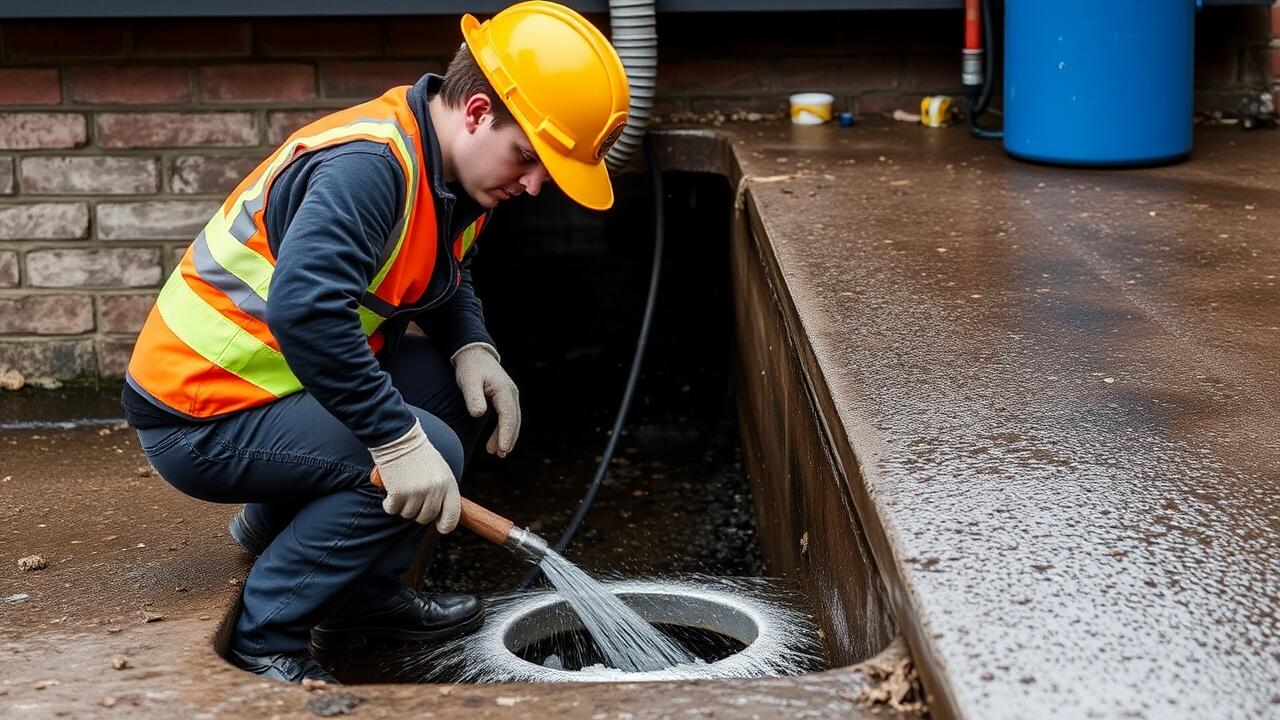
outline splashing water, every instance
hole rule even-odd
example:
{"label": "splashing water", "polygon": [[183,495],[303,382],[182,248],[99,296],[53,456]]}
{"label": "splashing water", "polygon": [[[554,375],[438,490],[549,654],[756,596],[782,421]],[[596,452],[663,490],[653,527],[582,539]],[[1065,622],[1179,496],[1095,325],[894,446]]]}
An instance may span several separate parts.
{"label": "splashing water", "polygon": [[644,682],[717,678],[743,678],[794,675],[826,667],[814,620],[801,610],[804,601],[788,585],[772,579],[687,576],[677,579],[604,581],[605,592],[631,597],[674,596],[722,606],[748,618],[758,631],[743,650],[719,660],[704,662],[699,660],[654,671],[631,672],[599,666],[584,667],[580,670],[562,669],[539,658],[532,662],[519,656],[507,638],[533,615],[545,613],[567,603],[552,589],[507,593],[486,597],[486,621],[478,631],[414,653],[381,661],[388,673],[418,682],[474,682],[479,683],[640,681]]}
{"label": "splashing water", "polygon": [[560,595],[573,609],[599,648],[609,667],[629,672],[644,672],[660,670],[692,662],[693,657],[650,624],[597,581],[553,550],[548,550],[540,564],[541,569]]}

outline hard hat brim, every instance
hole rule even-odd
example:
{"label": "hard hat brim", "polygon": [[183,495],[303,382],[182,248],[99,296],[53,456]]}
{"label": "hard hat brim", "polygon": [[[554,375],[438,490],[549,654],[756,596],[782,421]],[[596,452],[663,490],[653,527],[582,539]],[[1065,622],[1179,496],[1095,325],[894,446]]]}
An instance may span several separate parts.
{"label": "hard hat brim", "polygon": [[526,134],[537,155],[558,187],[569,197],[577,203],[591,210],[606,210],[613,206],[614,196],[607,168],[604,162],[584,163],[577,160],[560,154],[549,143],[526,130]]}

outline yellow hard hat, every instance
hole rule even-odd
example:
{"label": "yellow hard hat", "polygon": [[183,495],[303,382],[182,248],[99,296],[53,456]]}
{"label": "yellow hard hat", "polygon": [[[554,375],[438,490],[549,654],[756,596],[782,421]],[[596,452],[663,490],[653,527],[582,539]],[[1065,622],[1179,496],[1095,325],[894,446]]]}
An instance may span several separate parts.
{"label": "yellow hard hat", "polygon": [[613,205],[613,192],[603,158],[625,126],[629,104],[629,88],[621,61],[605,36],[576,11],[551,1],[533,0],[510,6],[482,24],[469,13],[460,22],[466,44],[484,74],[526,134],[551,177],[568,196],[585,207],[602,211]]}

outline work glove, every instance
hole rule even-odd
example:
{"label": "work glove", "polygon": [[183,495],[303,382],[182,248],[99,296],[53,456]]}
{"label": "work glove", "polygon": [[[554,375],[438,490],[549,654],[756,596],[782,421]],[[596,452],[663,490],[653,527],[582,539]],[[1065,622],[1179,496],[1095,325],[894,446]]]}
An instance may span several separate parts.
{"label": "work glove", "polygon": [[501,368],[499,356],[495,348],[486,343],[472,343],[463,347],[452,356],[451,360],[455,368],[456,382],[461,391],[470,415],[477,418],[483,416],[488,406],[486,398],[491,402],[498,415],[498,426],[486,444],[486,451],[504,458],[512,450],[519,434],[521,419],[517,387],[507,373]]}
{"label": "work glove", "polygon": [[384,512],[426,525],[435,520],[437,528],[442,535],[455,529],[460,515],[461,501],[457,482],[449,465],[428,439],[416,418],[413,427],[404,435],[390,443],[369,449],[378,468],[386,495],[383,501]]}

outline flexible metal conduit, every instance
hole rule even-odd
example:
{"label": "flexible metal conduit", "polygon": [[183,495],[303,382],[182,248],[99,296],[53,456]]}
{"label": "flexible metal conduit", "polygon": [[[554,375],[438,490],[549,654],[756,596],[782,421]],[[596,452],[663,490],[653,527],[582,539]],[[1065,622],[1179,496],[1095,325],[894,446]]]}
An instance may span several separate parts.
{"label": "flexible metal conduit", "polygon": [[627,164],[641,146],[649,124],[656,88],[657,62],[657,38],[655,5],[654,0],[609,0],[612,41],[623,63],[630,87],[630,104],[628,121],[621,136],[605,158],[609,170],[617,171]]}

